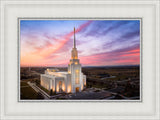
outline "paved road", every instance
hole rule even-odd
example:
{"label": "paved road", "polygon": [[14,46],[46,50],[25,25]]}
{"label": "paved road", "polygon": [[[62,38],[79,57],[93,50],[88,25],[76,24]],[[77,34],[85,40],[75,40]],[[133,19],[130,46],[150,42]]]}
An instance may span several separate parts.
{"label": "paved road", "polygon": [[30,85],[37,93],[39,92],[44,98],[45,99],[50,99],[50,96],[37,86],[36,87],[35,83],[27,82],[29,86]]}

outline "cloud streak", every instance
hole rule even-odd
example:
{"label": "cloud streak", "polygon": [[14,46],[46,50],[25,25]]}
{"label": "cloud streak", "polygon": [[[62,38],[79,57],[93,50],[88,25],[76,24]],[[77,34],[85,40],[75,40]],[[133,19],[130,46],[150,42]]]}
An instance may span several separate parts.
{"label": "cloud streak", "polygon": [[122,49],[120,49],[109,52],[102,53],[89,56],[85,56],[80,58],[82,63],[84,64],[93,63],[95,64],[93,65],[99,65],[99,63],[105,63],[105,65],[122,65],[130,63],[128,64],[132,65],[136,65],[139,64],[140,60],[140,50],[138,45],[135,46]]}

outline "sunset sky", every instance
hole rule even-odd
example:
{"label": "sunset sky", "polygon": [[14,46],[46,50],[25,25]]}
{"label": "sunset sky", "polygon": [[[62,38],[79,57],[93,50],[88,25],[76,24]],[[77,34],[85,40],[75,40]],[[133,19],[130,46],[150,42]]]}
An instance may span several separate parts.
{"label": "sunset sky", "polygon": [[76,41],[78,52],[78,56],[83,67],[84,66],[101,66],[124,65],[140,65],[140,21],[138,20],[78,20],[20,20],[20,33],[21,55],[21,66],[46,66],[65,67],[67,66],[71,57],[71,50],[73,46],[73,34],[74,26],[76,29]]}

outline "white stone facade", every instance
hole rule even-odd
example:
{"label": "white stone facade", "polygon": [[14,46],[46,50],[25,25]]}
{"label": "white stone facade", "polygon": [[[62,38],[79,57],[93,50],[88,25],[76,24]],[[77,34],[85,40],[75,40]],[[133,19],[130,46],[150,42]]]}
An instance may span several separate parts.
{"label": "white stone facade", "polygon": [[58,93],[63,92],[70,93],[81,92],[84,88],[86,85],[86,74],[85,76],[82,72],[81,64],[79,63],[78,54],[76,47],[75,38],[75,27],[74,30],[74,48],[73,46],[70,62],[68,65],[68,72],[62,72],[57,70],[59,69],[49,69],[45,70],[45,74],[41,74],[40,82],[41,86],[42,86],[48,90],[52,90],[54,92]]}

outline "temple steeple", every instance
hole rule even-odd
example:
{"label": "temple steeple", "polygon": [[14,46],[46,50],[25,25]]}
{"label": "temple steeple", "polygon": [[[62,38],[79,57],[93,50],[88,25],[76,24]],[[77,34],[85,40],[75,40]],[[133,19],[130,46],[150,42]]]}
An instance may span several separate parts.
{"label": "temple steeple", "polygon": [[76,48],[76,44],[75,35],[75,26],[74,28],[74,48]]}
{"label": "temple steeple", "polygon": [[83,75],[81,71],[82,71],[81,69],[81,65],[78,58],[78,52],[76,46],[76,40],[75,35],[76,31],[74,26],[74,31],[71,33],[74,33],[73,38],[73,47],[71,53],[71,57],[70,61],[68,65],[68,73],[71,74],[71,82],[73,87],[72,89],[73,93],[79,91],[83,90],[84,85],[82,85],[83,83],[83,78],[82,80]]}
{"label": "temple steeple", "polygon": [[74,34],[73,45],[71,58],[74,59],[78,59],[78,54],[76,46],[75,33],[75,26],[74,28]]}

